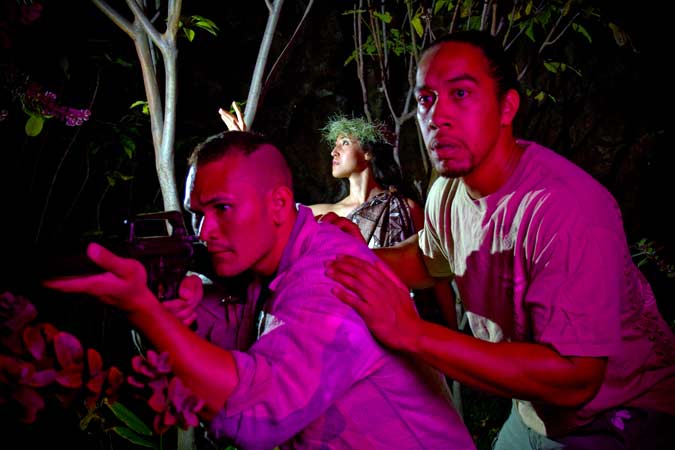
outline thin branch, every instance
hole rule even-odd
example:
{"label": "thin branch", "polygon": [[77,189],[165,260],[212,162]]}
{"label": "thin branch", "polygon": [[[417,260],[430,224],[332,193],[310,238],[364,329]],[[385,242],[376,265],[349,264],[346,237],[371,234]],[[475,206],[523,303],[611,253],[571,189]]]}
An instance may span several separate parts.
{"label": "thin branch", "polygon": [[296,27],[294,32],[286,45],[278,57],[273,64],[265,81],[265,86],[269,82],[275,71],[279,63],[285,55],[290,47],[294,42],[299,32],[302,27],[307,16],[312,6],[313,6],[314,0],[310,0],[301,19]]}
{"label": "thin branch", "polygon": [[[565,33],[570,26],[574,23],[575,19],[579,16],[580,12],[577,12],[574,16],[554,39],[550,41],[547,41],[546,45],[552,45],[560,39]],[[543,51],[543,45],[541,49],[540,50],[540,54],[542,49]]]}
{"label": "thin branch", "polygon": [[167,16],[167,28],[164,36],[170,39],[174,39],[177,33],[180,20],[180,14],[182,7],[182,0],[170,0],[168,5]]}
{"label": "thin branch", "polygon": [[459,11],[462,0],[458,0],[457,4],[455,5],[455,9],[452,17],[451,24],[448,31],[451,33],[452,32],[453,32],[456,21],[457,16]]}
{"label": "thin branch", "polygon": [[[136,21],[141,24],[143,29],[150,37],[155,44],[163,51],[167,45],[161,34],[156,29],[152,24],[136,2],[135,0],[126,0],[127,4],[133,13]],[[142,37],[136,32],[132,37],[135,39],[139,39]]]}
{"label": "thin branch", "polygon": [[135,34],[133,29],[131,23],[122,16],[104,0],[91,0],[94,5],[98,7],[107,17],[121,29],[132,38],[135,38]]}
{"label": "thin branch", "polygon": [[491,7],[492,11],[491,28],[490,32],[492,36],[496,36],[497,32],[497,0],[494,0]]}
{"label": "thin branch", "polygon": [[257,111],[259,97],[261,89],[261,83],[266,64],[276,27],[284,1],[282,0],[276,0],[273,9],[270,13],[268,19],[260,47],[256,64],[250,85],[251,87],[246,101],[244,123],[251,128]]}
{"label": "thin branch", "polygon": [[484,30],[486,29],[487,19],[489,11],[490,4],[490,0],[483,0],[483,7],[481,13],[480,26],[480,30]]}
{"label": "thin branch", "polygon": [[355,59],[357,71],[357,78],[359,79],[361,87],[362,97],[364,112],[368,120],[371,121],[372,117],[369,108],[368,102],[367,87],[365,82],[364,73],[363,51],[362,44],[361,13],[363,6],[363,0],[359,0],[358,8],[355,7],[353,26],[354,26],[354,31],[353,35],[355,47],[358,56]]}

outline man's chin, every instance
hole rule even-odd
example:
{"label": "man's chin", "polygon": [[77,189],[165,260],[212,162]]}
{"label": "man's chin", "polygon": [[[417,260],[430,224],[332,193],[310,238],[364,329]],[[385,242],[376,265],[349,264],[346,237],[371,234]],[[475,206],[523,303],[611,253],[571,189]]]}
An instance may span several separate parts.
{"label": "man's chin", "polygon": [[245,271],[245,269],[237,266],[221,264],[217,264],[214,268],[214,271],[219,277],[228,278],[234,277],[239,275]]}
{"label": "man's chin", "polygon": [[436,171],[439,176],[446,178],[455,178],[462,177],[468,174],[470,170],[462,168],[453,167],[449,167],[446,165],[441,163],[440,165],[438,162],[435,166]]}

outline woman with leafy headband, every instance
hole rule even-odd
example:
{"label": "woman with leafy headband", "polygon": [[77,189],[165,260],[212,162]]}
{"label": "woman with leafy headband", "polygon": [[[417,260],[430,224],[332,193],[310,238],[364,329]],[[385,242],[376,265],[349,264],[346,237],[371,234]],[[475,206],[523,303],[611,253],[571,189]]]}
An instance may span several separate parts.
{"label": "woman with leafy headband", "polygon": [[332,175],[336,178],[348,180],[349,186],[347,195],[336,203],[315,204],[310,206],[316,216],[320,216],[330,212],[348,218],[358,225],[365,240],[371,248],[386,247],[396,244],[417,232],[423,223],[423,209],[413,200],[403,195],[398,189],[401,179],[399,169],[393,157],[393,146],[388,143],[386,129],[383,124],[368,121],[362,118],[349,118],[342,116],[336,116],[331,118],[323,129],[325,139],[332,147]]}

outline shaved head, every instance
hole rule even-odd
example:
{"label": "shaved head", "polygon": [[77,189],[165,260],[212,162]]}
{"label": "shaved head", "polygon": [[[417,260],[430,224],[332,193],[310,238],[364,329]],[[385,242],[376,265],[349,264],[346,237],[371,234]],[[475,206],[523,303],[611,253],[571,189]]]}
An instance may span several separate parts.
{"label": "shaved head", "polygon": [[293,196],[291,172],[280,150],[266,138],[250,132],[230,131],[209,138],[195,148],[189,160],[190,168],[186,189],[186,208],[192,213],[194,230],[206,244],[217,274],[224,277],[236,275],[250,269],[259,274],[267,276],[275,272],[297,218],[297,210]]}
{"label": "shaved head", "polygon": [[268,144],[264,144],[246,156],[244,164],[248,167],[256,179],[256,184],[265,192],[276,187],[283,186],[292,189],[292,178],[290,170],[281,152],[275,146]]}
{"label": "shaved head", "polygon": [[241,154],[246,161],[242,161],[255,184],[261,192],[266,192],[277,187],[283,186],[292,191],[293,178],[290,169],[282,153],[269,139],[256,133],[240,131],[226,131],[209,137],[195,148],[188,160],[190,168],[186,181],[185,200],[185,207],[189,210],[189,196],[192,189],[196,168],[210,162],[216,161],[233,154]]}

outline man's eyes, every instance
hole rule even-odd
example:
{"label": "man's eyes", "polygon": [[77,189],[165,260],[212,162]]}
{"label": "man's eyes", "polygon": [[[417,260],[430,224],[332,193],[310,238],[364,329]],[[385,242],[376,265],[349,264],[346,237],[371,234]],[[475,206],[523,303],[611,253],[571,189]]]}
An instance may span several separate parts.
{"label": "man's eyes", "polygon": [[422,93],[417,95],[417,102],[419,106],[426,107],[432,105],[435,99],[435,95],[431,94],[426,94]]}
{"label": "man's eyes", "polygon": [[[427,108],[431,106],[436,100],[436,94],[428,93],[419,93],[416,98],[418,105],[423,108]],[[455,88],[449,92],[450,96],[455,99],[460,100],[467,98],[470,95],[471,91],[467,89],[461,88]]]}
{"label": "man's eyes", "polygon": [[470,92],[468,90],[464,89],[456,89],[453,91],[453,95],[455,98],[462,99],[468,97]]}

